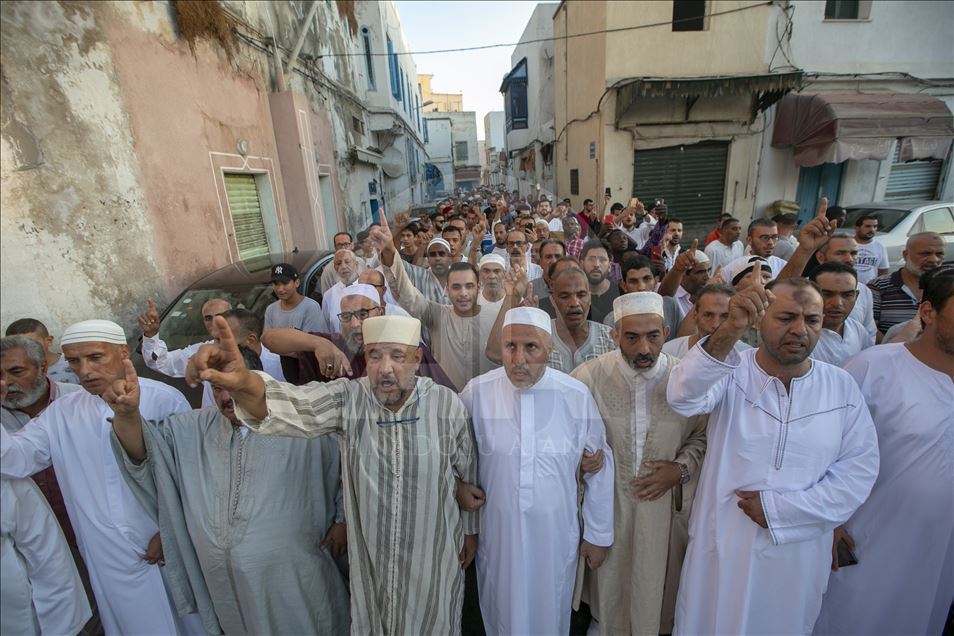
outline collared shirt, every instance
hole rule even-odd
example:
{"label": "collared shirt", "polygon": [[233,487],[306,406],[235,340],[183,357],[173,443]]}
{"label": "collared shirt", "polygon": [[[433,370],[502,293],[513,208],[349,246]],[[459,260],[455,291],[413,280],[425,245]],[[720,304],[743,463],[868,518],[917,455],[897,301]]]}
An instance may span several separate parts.
{"label": "collared shirt", "polygon": [[913,292],[904,284],[900,269],[888,275],[876,278],[867,285],[872,290],[873,311],[874,319],[878,329],[882,334],[887,332],[892,326],[911,319],[916,315],[920,302]]}
{"label": "collared shirt", "polygon": [[548,358],[547,366],[568,374],[584,362],[617,349],[617,345],[613,340],[610,327],[593,321],[588,321],[589,330],[586,341],[572,352],[557,333],[557,320],[553,319],[551,323],[551,331],[553,335],[553,350]]}
{"label": "collared shirt", "polygon": [[687,316],[693,307],[693,303],[691,300],[690,294],[680,285],[677,289],[674,295],[674,298],[678,305],[683,316]]}
{"label": "collared shirt", "polygon": [[658,356],[656,363],[647,370],[636,370],[624,359],[621,351],[617,351],[615,355],[620,372],[631,389],[633,397],[633,409],[630,419],[630,427],[632,443],[633,465],[637,472],[636,478],[643,476],[638,474],[642,464],[643,452],[649,427],[651,423],[651,406],[652,396],[656,386],[665,374],[668,367],[668,358],[663,355]]}
{"label": "collared shirt", "polygon": [[727,246],[719,240],[715,240],[705,246],[704,252],[710,258],[710,274],[714,274],[720,266],[724,268],[729,263],[744,256],[744,246],[742,242],[737,240],[731,246]]}
{"label": "collared shirt", "polygon": [[664,246],[661,252],[663,258],[665,270],[667,271],[671,270],[674,265],[675,261],[681,250],[681,246],[677,245],[674,252],[672,252]]}
{"label": "collared shirt", "polygon": [[585,242],[582,236],[581,236],[566,243],[567,254],[578,260],[579,260],[582,252],[582,248]]}
{"label": "collared shirt", "polygon": [[811,354],[812,358],[840,367],[850,358],[874,343],[869,344],[869,337],[863,325],[849,316],[845,321],[843,328],[843,335],[823,327],[816,345]]}

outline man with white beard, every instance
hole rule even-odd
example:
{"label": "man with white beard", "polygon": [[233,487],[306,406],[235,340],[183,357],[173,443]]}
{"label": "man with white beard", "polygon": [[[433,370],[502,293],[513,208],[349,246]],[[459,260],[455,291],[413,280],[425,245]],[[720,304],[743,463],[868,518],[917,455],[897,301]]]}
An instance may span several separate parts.
{"label": "man with white beard", "polygon": [[[479,484],[486,494],[481,523],[481,540],[477,553],[478,585],[484,624],[488,634],[569,634],[572,596],[579,554],[593,570],[600,566],[613,539],[613,462],[601,416],[586,386],[563,373],[546,366],[552,348],[551,323],[548,314],[536,308],[520,307],[507,311],[501,335],[503,367],[472,379],[461,393],[461,399],[470,414],[480,455]],[[585,474],[582,507],[579,503],[577,475],[584,451],[594,453],[602,449],[604,460],[601,470]]]}
{"label": "man with white beard", "polygon": [[340,311],[340,300],[346,288],[357,282],[359,275],[359,264],[357,258],[352,250],[337,250],[334,255],[332,265],[338,277],[339,281],[324,293],[321,304],[323,316],[331,332],[336,332],[340,330],[340,326],[337,315]]}
{"label": "man with white beard", "polygon": [[[707,452],[690,521],[690,539],[678,595],[674,634],[809,633],[816,621],[829,574],[828,559],[834,529],[848,519],[868,495],[879,471],[876,433],[864,400],[854,380],[841,369],[809,358],[822,326],[822,298],[815,284],[800,278],[777,279],[764,288],[758,262],[753,283],[730,299],[730,317],[711,335],[690,350],[672,372],[666,395],[674,411],[686,416],[708,413]],[[733,346],[749,328],[759,325],[760,347],[740,353]],[[812,220],[823,227],[828,221]]]}
{"label": "man with white beard", "polygon": [[[111,411],[101,397],[116,379],[124,376],[124,360],[129,357],[125,334],[118,324],[104,320],[87,320],[68,327],[61,338],[64,355],[85,389],[59,398],[19,431],[11,434],[0,428],[0,474],[4,478],[24,478],[52,465],[56,470],[81,554],[87,567],[104,629],[107,635],[141,633],[171,634],[192,631],[198,627],[196,615],[185,617],[196,622],[180,622],[166,590],[158,564],[162,558],[157,523],[136,500],[121,475],[109,444]],[[142,416],[154,420],[190,410],[182,394],[166,384],[142,379]]]}
{"label": "man with white beard", "polygon": [[[909,343],[888,344],[869,348],[847,361],[844,368],[857,382],[874,421],[881,455],[880,473],[869,497],[842,528],[836,529],[832,554],[832,573],[815,630],[815,634],[942,634],[954,596],[954,507],[950,506],[954,485],[954,283],[954,268],[944,265],[921,277],[922,301],[917,314],[924,327],[920,337]],[[857,565],[838,564],[838,552],[852,547],[857,557]]]}

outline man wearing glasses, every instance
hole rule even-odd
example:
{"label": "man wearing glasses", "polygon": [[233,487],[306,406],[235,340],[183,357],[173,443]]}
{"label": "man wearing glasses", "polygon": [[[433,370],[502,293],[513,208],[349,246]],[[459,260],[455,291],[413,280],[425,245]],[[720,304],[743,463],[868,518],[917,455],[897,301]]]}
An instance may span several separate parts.
{"label": "man wearing glasses", "polygon": [[[367,376],[367,367],[363,337],[362,326],[367,318],[386,315],[380,291],[373,285],[360,282],[348,287],[348,294],[341,298],[340,311],[337,315],[341,329],[336,333],[307,333],[294,329],[275,329],[264,333],[262,339],[268,349],[280,355],[297,357],[299,366],[297,384],[302,385],[315,381],[324,382],[331,378],[325,366],[332,346],[346,355],[352,371],[352,379]],[[427,346],[421,343],[422,356],[417,372],[418,376],[432,378],[435,383],[453,388],[453,384],[434,358]],[[376,274],[381,277],[381,285],[383,288],[383,275],[375,270],[366,270],[365,274]]]}
{"label": "man wearing glasses", "polygon": [[[527,237],[523,230],[513,230],[507,234],[506,247],[509,258],[509,262],[508,266],[516,263],[526,271],[528,280],[534,280],[542,277],[543,273],[542,268],[538,265],[532,262],[528,249],[529,242]],[[529,224],[532,229],[533,221],[529,219]]]}

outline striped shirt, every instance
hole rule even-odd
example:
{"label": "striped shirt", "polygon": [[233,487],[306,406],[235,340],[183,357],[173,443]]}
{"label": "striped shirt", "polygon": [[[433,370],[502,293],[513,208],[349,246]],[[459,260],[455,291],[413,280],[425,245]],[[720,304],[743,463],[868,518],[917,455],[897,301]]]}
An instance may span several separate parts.
{"label": "striped shirt", "polygon": [[455,392],[426,378],[417,378],[414,393],[396,413],[386,409],[374,394],[367,377],[298,387],[275,381],[262,373],[268,414],[263,420],[254,420],[236,403],[236,413],[244,425],[260,434],[305,437],[337,433],[340,449],[351,580],[351,634],[460,634],[465,573],[457,560],[465,535],[478,533],[478,514],[461,512],[455,499],[455,476],[468,483],[477,483],[477,462],[466,410]]}
{"label": "striped shirt", "polygon": [[883,335],[893,326],[911,319],[916,315],[920,301],[904,283],[900,269],[890,274],[879,277],[869,282],[868,287],[872,290],[873,314],[878,329]]}
{"label": "striped shirt", "polygon": [[589,329],[587,340],[572,353],[569,348],[558,335],[556,318],[550,322],[553,335],[553,350],[548,358],[547,366],[568,374],[585,361],[598,357],[605,353],[616,350],[617,346],[611,335],[612,327],[592,321],[588,321]]}

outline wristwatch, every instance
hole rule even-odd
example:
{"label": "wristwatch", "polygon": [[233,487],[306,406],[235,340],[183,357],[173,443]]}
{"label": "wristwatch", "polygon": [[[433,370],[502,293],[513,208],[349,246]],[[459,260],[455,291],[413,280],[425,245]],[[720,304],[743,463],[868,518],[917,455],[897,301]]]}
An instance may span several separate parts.
{"label": "wristwatch", "polygon": [[684,486],[690,479],[690,473],[688,468],[685,464],[681,463],[675,462],[680,472],[681,477],[679,483]]}

